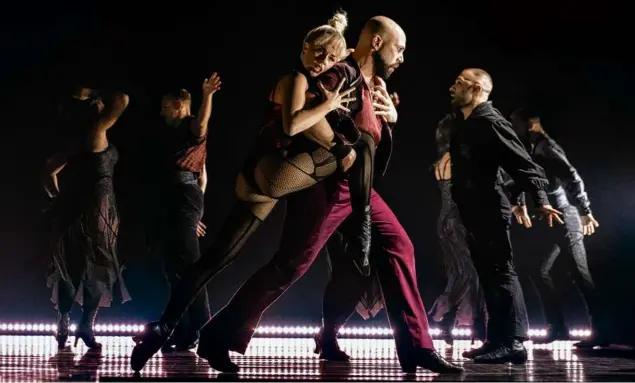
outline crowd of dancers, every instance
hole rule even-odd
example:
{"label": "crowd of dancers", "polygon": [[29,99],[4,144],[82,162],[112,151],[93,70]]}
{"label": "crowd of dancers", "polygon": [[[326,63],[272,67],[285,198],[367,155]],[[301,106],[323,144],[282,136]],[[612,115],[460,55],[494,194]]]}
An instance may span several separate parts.
{"label": "crowd of dancers", "polygon": [[[269,97],[269,114],[235,184],[236,203],[209,248],[200,250],[198,238],[206,232],[202,219],[206,182],[206,142],[214,95],[222,87],[216,73],[202,83],[203,98],[196,116],[191,113],[191,94],[185,90],[163,96],[160,157],[154,162],[163,169],[162,208],[165,215],[165,269],[171,294],[160,319],[149,323],[135,341],[130,367],[138,372],[156,352],[193,349],[216,370],[233,373],[240,369],[230,358],[229,350],[244,354],[264,311],[306,272],[323,248],[327,250],[331,273],[323,298],[323,326],[314,340],[321,359],[346,361],[350,357],[338,347],[337,332],[355,311],[367,319],[385,307],[393,331],[398,358],[404,372],[413,373],[419,366],[440,373],[459,373],[464,369],[436,353],[429,331],[428,317],[417,286],[414,245],[386,202],[373,190],[373,178],[385,173],[392,152],[392,130],[398,119],[398,95],[389,93],[385,82],[404,61],[406,34],[395,21],[379,15],[366,22],[355,49],[348,49],[343,34],[347,21],[345,13],[337,13],[327,24],[311,30],[304,39],[300,59],[274,86]],[[462,71],[450,87],[453,110],[437,126],[438,161],[432,167],[441,191],[442,205],[437,228],[448,281],[446,289],[434,304],[429,314],[448,333],[455,325],[472,326],[475,338],[483,340],[483,346],[464,353],[476,363],[524,363],[528,357],[522,341],[527,340],[528,320],[522,291],[514,266],[510,236],[511,217],[529,228],[532,224],[525,202],[525,192],[532,198],[538,211],[549,222],[551,251],[540,259],[538,284],[550,330],[547,341],[569,339],[558,291],[549,276],[556,259],[563,261],[584,293],[595,328],[599,328],[596,292],[587,265],[583,236],[594,232],[597,227],[582,180],[560,146],[544,132],[538,113],[520,108],[507,121],[488,99],[494,84],[486,71],[473,68]],[[127,94],[80,88],[73,95],[72,117],[82,129],[47,161],[43,182],[51,200],[46,219],[54,265],[49,281],[58,313],[57,342],[62,349],[69,338],[70,311],[75,301],[83,307],[76,335],[90,348],[99,348],[92,329],[98,308],[110,306],[116,284],[124,300],[129,300],[116,251],[119,220],[113,189],[113,173],[119,155],[106,136],[128,105]],[[224,308],[211,316],[206,284],[238,256],[244,245],[283,197],[288,205],[279,249],[270,261],[247,280]],[[577,346],[590,347],[607,343],[600,333]],[[62,189],[58,186],[58,174],[62,171],[71,175]]]}

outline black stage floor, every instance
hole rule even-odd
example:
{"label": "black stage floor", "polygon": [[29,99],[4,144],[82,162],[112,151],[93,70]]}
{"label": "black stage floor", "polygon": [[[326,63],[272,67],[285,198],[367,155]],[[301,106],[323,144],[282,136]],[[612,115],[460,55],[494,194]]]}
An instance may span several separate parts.
{"label": "black stage floor", "polygon": [[572,341],[541,345],[527,342],[531,360],[524,366],[497,366],[475,365],[459,356],[471,343],[467,340],[456,340],[450,347],[442,340],[435,340],[435,345],[440,352],[465,366],[466,373],[459,376],[436,375],[420,369],[415,377],[403,375],[395,357],[394,342],[389,339],[371,339],[349,338],[340,339],[341,347],[354,358],[350,363],[326,362],[319,360],[313,352],[313,341],[309,338],[254,338],[245,356],[231,355],[241,368],[239,375],[220,375],[192,352],[157,355],[151,360],[139,376],[135,377],[129,366],[129,356],[134,344],[129,336],[99,336],[98,340],[105,344],[101,352],[88,351],[83,344],[58,352],[54,338],[46,335],[0,335],[0,382],[64,381],[68,380],[89,381],[142,380],[187,381],[217,380],[224,381],[307,381],[398,381],[405,380],[430,381],[635,381],[635,356],[631,350],[623,348],[602,349],[583,352],[572,348]]}

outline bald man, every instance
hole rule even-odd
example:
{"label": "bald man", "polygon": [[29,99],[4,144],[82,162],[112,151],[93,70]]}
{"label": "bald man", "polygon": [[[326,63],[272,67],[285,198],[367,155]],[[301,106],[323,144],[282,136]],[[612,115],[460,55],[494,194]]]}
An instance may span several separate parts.
{"label": "bald man", "polygon": [[527,353],[522,342],[527,339],[528,321],[524,298],[514,266],[510,238],[511,205],[497,176],[500,167],[504,169],[513,179],[518,187],[531,195],[550,224],[554,219],[559,220],[559,213],[550,206],[545,189],[548,183],[543,169],[532,160],[510,124],[488,100],[493,88],[492,78],[483,69],[465,69],[456,79],[450,90],[453,105],[461,118],[457,118],[450,139],[450,155],[452,159],[452,196],[457,205],[464,226],[472,260],[477,271],[486,302],[489,319],[487,326],[487,340],[481,348],[465,352],[464,357],[473,358],[476,363],[502,364],[507,363],[521,364],[527,361]]}
{"label": "bald man", "polygon": [[[244,353],[264,311],[307,271],[329,238],[352,212],[347,176],[334,177],[311,188],[291,195],[287,200],[287,217],[279,250],[271,261],[248,279],[228,304],[202,330],[198,355],[208,360],[210,366],[218,370],[232,372],[239,369],[229,358],[229,351]],[[356,101],[348,106],[350,111],[328,121],[336,132],[353,121],[360,134],[356,147],[363,171],[374,171],[375,159],[380,174],[385,170],[391,150],[391,127],[397,120],[396,110],[386,90],[374,86],[373,77],[387,78],[403,63],[406,38],[404,31],[393,21],[384,17],[375,17],[368,22],[360,36],[359,43],[352,54],[323,75],[321,81],[325,88],[334,89],[344,79],[344,88],[355,87]],[[390,209],[372,187],[367,184],[368,213],[372,229],[373,242],[383,250],[374,256],[372,268],[377,272],[383,293],[390,322],[394,330],[398,356],[403,370],[412,374],[419,365],[436,372],[461,372],[463,368],[449,363],[435,351],[428,329],[427,315],[418,290],[414,261],[414,248],[404,229]]]}

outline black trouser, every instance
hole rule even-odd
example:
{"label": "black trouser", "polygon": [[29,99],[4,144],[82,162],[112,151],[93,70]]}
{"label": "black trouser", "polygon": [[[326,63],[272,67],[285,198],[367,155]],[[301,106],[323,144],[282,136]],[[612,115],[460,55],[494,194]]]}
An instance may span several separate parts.
{"label": "black trouser", "polygon": [[[199,240],[196,233],[197,226],[203,216],[204,199],[202,191],[194,174],[187,172],[180,172],[175,174],[175,178],[169,189],[170,194],[167,209],[167,218],[166,229],[164,233],[165,243],[165,250],[164,263],[166,276],[172,292],[178,285],[185,270],[201,258]],[[203,289],[197,296],[184,314],[175,330],[175,337],[185,340],[191,340],[198,337],[198,332],[211,317],[207,290]]]}
{"label": "black trouser", "polygon": [[510,226],[511,210],[508,203],[498,203],[488,195],[480,197],[472,195],[468,201],[458,204],[462,220],[467,232],[466,237],[472,260],[476,269],[483,292],[489,319],[487,325],[487,340],[495,343],[508,342],[513,339],[526,340],[528,329],[528,318],[523,294],[513,260],[513,255],[510,238]]}
{"label": "black trouser", "polygon": [[596,323],[599,314],[597,292],[588,267],[586,252],[583,240],[584,238],[580,215],[574,206],[569,205],[559,208],[563,214],[564,225],[555,224],[546,234],[546,239],[551,246],[551,248],[544,257],[539,258],[539,267],[534,269],[533,277],[542,301],[546,320],[554,331],[566,331],[566,326],[563,314],[562,291],[555,286],[551,274],[555,264],[559,263],[557,270],[569,271],[574,281],[580,290],[587,304],[593,327],[596,327]]}

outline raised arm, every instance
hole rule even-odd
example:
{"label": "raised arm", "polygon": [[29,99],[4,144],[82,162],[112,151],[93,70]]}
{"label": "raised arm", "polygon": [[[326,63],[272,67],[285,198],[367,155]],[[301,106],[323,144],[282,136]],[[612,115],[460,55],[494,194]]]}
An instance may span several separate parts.
{"label": "raised arm", "polygon": [[63,170],[67,163],[67,159],[66,155],[60,154],[55,154],[46,160],[42,173],[41,180],[44,188],[50,198],[54,198],[58,196],[60,192],[57,175]]}
{"label": "raised arm", "polygon": [[100,93],[103,101],[103,108],[100,113],[99,116],[93,125],[93,130],[96,132],[104,132],[111,128],[123,113],[129,104],[129,97],[127,94],[117,91],[110,93]]}
{"label": "raised arm", "polygon": [[190,128],[196,137],[202,138],[206,136],[208,131],[208,124],[212,111],[212,102],[214,93],[220,90],[221,83],[220,78],[217,73],[213,73],[210,77],[205,79],[202,85],[203,94],[203,98],[197,114],[195,118],[192,121]]}

